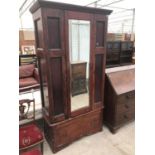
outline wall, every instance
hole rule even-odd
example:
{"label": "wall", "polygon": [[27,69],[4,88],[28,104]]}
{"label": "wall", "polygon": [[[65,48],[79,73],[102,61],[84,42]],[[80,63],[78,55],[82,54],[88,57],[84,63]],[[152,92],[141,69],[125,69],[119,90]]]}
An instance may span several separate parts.
{"label": "wall", "polygon": [[[29,47],[29,45],[35,47],[35,42],[34,31],[30,30],[19,30],[19,52],[20,50],[21,54],[24,54],[23,50],[25,49],[23,47],[28,45]],[[35,54],[35,53],[34,49],[35,50],[34,48],[29,48],[30,50],[29,49],[30,54],[32,52],[34,52],[33,54]]]}

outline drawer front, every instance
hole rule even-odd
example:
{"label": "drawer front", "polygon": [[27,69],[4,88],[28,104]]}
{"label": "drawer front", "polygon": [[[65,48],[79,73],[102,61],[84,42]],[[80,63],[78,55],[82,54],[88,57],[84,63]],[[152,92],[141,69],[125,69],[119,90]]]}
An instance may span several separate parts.
{"label": "drawer front", "polygon": [[116,113],[118,114],[126,112],[135,112],[135,106],[134,102],[126,102],[122,104],[118,104],[116,108]]}
{"label": "drawer front", "polygon": [[87,92],[86,83],[86,79],[76,79],[72,81],[72,96],[80,94],[85,93]]}
{"label": "drawer front", "polygon": [[119,96],[118,96],[117,100],[117,104],[134,104],[135,102],[135,91],[131,91],[131,92],[126,93]]}
{"label": "drawer front", "polygon": [[128,112],[127,112],[116,114],[115,125],[120,125],[129,121],[133,120],[135,117],[135,112],[134,111],[130,112],[132,111]]}
{"label": "drawer front", "polygon": [[77,65],[72,65],[72,74],[73,78],[77,78],[82,76],[83,77],[87,76],[86,75],[86,64],[75,64]]}

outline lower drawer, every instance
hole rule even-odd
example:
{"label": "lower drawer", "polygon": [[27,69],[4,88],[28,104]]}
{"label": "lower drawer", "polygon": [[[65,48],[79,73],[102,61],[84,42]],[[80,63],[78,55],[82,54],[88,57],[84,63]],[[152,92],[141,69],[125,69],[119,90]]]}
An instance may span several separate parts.
{"label": "lower drawer", "polygon": [[135,117],[135,112],[133,111],[128,111],[130,112],[126,112],[117,114],[116,115],[115,125],[120,125],[129,121],[133,120]]}
{"label": "lower drawer", "polygon": [[72,119],[67,119],[64,121],[58,122],[60,123],[47,124],[46,119],[45,121],[45,125],[44,127],[46,134],[45,134],[47,142],[48,142],[54,153],[60,150],[74,141],[85,136],[90,135],[94,133],[98,132],[102,130],[102,125],[103,109],[97,109],[97,110],[89,112],[83,115],[79,115],[78,117],[70,118]]}

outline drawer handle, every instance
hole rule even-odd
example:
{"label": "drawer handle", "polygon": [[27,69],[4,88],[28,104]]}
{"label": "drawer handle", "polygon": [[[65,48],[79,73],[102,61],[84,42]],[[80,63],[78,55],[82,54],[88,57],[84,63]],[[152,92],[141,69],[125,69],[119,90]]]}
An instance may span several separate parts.
{"label": "drawer handle", "polygon": [[133,93],[131,94],[127,94],[126,97],[128,99],[132,98],[136,95]]}
{"label": "drawer handle", "polygon": [[126,115],[123,116],[125,117],[123,118],[128,119],[128,116]]}
{"label": "drawer handle", "polygon": [[96,46],[99,46],[99,42],[96,42]]}
{"label": "drawer handle", "polygon": [[125,108],[128,109],[129,109],[129,106],[125,104]]}

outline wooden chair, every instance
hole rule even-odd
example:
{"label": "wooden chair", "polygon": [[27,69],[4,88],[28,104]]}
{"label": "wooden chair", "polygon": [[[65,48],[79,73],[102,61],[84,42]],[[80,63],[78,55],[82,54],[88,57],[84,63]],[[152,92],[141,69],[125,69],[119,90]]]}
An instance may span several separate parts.
{"label": "wooden chair", "polygon": [[[19,130],[19,154],[22,155],[43,155],[43,145],[44,137],[43,133],[38,127],[35,123],[35,101],[33,98],[32,100],[28,99],[21,99],[23,100],[19,100],[19,121],[21,121],[27,119],[27,120],[32,119],[32,122],[29,123],[24,125],[20,125]],[[30,112],[31,106],[33,110],[31,111]]]}

